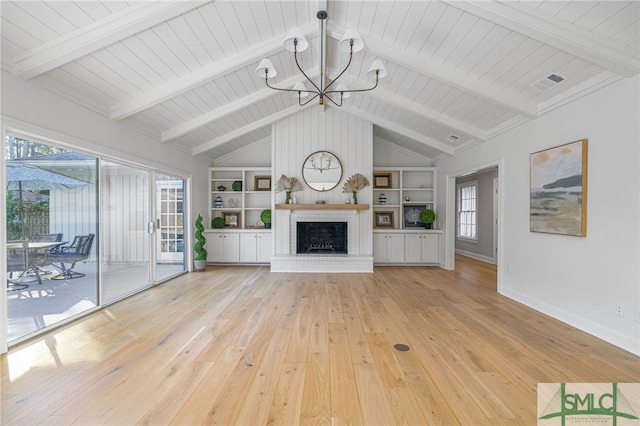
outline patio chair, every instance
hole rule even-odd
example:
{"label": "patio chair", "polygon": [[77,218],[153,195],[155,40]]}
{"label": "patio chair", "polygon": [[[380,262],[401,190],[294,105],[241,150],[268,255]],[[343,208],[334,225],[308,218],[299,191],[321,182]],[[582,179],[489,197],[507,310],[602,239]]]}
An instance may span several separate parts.
{"label": "patio chair", "polygon": [[[61,242],[63,234],[62,233],[46,234],[41,234],[35,233],[31,241],[34,242]],[[50,251],[46,251],[42,252],[39,251],[35,253],[35,263],[36,267],[45,266],[51,264],[49,257]],[[51,273],[50,271],[40,270],[40,273]]]}
{"label": "patio chair", "polygon": [[38,242],[61,242],[63,234],[62,233],[46,234],[40,234],[36,233],[33,237],[31,241]]}
{"label": "patio chair", "polygon": [[[16,291],[23,290],[29,287],[29,285],[18,281],[23,277],[28,268],[28,261],[27,257],[28,249],[28,241],[24,240],[18,241],[7,241],[8,244],[20,243],[22,247],[17,249],[13,248],[7,251],[7,261],[6,265],[7,271],[7,291]],[[16,278],[12,277],[15,272],[21,273]]]}
{"label": "patio chair", "polygon": [[[80,261],[85,260],[89,257],[90,252],[94,238],[94,234],[88,234],[90,235],[78,236],[75,237],[71,245],[67,245],[61,246],[53,250],[49,254],[49,259],[52,265],[60,270],[63,273],[51,279],[59,279],[57,280],[79,278],[85,276],[85,274],[74,271],[75,264]],[[70,264],[69,268],[64,264]]]}

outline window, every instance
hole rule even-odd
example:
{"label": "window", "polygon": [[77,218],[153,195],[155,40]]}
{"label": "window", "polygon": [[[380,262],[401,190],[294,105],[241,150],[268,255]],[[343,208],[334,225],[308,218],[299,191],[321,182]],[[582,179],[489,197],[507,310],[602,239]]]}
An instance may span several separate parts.
{"label": "window", "polygon": [[458,208],[458,237],[466,239],[477,239],[477,181],[472,182],[467,182],[458,185]]}

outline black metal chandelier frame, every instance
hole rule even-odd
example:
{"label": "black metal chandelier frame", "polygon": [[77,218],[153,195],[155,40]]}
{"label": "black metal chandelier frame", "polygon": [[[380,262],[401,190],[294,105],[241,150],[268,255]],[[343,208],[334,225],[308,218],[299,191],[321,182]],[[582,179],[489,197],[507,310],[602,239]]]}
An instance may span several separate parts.
{"label": "black metal chandelier frame", "polygon": [[[325,29],[327,14],[325,10],[319,10],[316,16],[321,21],[320,46],[320,85],[318,86],[307,74],[300,65],[298,58],[298,47],[299,41],[297,37],[293,39],[293,50],[295,62],[297,67],[304,76],[313,86],[315,90],[309,90],[300,82],[290,89],[273,86],[269,82],[269,76],[271,72],[275,73],[275,69],[269,60],[264,59],[255,71],[259,72],[264,69],[264,79],[267,86],[274,90],[289,92],[295,95],[297,92],[298,102],[300,106],[304,106],[319,97],[319,105],[325,105],[325,99],[327,99],[336,106],[341,107],[344,99],[350,97],[350,93],[364,92],[373,90],[378,86],[379,78],[386,76],[386,70],[380,60],[375,60],[372,65],[367,74],[375,73],[375,81],[373,87],[362,89],[349,89],[343,84],[338,83],[335,90],[329,90],[347,70],[350,66],[352,61],[355,39],[349,37],[349,59],[347,64],[337,77],[325,86],[324,63],[324,55]],[[329,94],[340,93],[340,98],[339,103],[332,99]],[[301,99],[309,94],[314,94],[311,98],[303,102]],[[346,34],[358,34],[353,30],[349,30]]]}

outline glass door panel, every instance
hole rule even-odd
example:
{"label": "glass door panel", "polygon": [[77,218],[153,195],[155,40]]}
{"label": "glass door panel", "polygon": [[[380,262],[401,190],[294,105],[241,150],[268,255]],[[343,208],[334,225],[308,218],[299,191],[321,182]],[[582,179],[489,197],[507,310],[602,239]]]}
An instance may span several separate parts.
{"label": "glass door panel", "polygon": [[150,235],[148,231],[150,212],[149,172],[131,166],[104,160],[101,164],[101,196],[102,200],[101,223],[102,246],[101,259],[102,297],[103,303],[107,304],[151,286],[150,270],[151,256]]}
{"label": "glass door panel", "polygon": [[185,271],[184,240],[184,196],[185,180],[175,177],[156,173],[156,220],[157,228],[155,233],[156,249],[155,282],[159,282]]}
{"label": "glass door panel", "polygon": [[9,342],[15,341],[69,318],[91,310],[98,306],[98,266],[97,185],[98,173],[97,158],[45,144],[7,135],[5,154],[6,191],[7,201],[6,208],[7,282],[7,333]]}

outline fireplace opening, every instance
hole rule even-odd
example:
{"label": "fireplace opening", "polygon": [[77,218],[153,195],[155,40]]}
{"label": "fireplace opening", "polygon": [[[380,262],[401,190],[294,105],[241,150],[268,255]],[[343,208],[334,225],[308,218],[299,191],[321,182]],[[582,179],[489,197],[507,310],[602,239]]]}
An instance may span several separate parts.
{"label": "fireplace opening", "polygon": [[296,254],[348,254],[348,245],[347,222],[297,222],[296,233]]}

